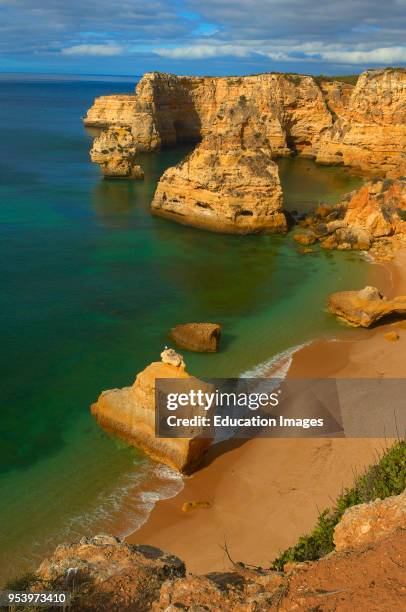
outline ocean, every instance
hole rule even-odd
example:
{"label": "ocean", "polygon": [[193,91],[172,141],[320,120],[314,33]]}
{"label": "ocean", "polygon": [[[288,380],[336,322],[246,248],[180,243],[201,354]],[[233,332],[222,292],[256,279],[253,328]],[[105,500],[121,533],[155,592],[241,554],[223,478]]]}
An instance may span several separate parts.
{"label": "ocean", "polygon": [[[183,353],[189,370],[198,376],[233,377],[245,372],[261,373],[260,363],[269,363],[275,356],[317,336],[347,332],[323,308],[329,291],[361,287],[371,266],[357,254],[318,251],[304,256],[290,236],[219,236],[150,216],[149,207],[158,178],[165,168],[178,162],[191,148],[184,146],[141,157],[146,179],[138,182],[102,180],[98,167],[90,162],[89,150],[94,132],[84,128],[80,120],[97,95],[133,91],[136,79],[45,77],[0,75],[0,272],[2,283],[0,298],[1,358],[0,483],[0,580],[32,570],[59,543],[99,532],[127,533],[145,521],[156,500],[176,494],[182,487],[182,479],[170,469],[152,462],[142,453],[105,434],[93,421],[88,409],[102,390],[132,384],[137,373],[158,357],[174,324],[191,321],[214,321],[223,324],[222,350],[217,354]],[[308,210],[317,202],[331,201],[360,184],[360,179],[339,168],[317,167],[310,159],[282,160],[280,166],[287,209]]]}

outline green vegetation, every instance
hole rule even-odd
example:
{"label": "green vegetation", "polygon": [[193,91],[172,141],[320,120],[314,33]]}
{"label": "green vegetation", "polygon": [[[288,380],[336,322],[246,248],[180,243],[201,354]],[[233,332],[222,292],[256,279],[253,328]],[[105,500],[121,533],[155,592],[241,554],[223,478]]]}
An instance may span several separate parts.
{"label": "green vegetation", "polygon": [[313,77],[315,81],[319,84],[323,81],[337,81],[352,85],[356,85],[359,75],[355,74],[351,75],[329,76],[321,74],[322,75],[317,75]]}
{"label": "green vegetation", "polygon": [[285,563],[317,560],[334,550],[333,536],[334,528],[341,518],[345,510],[351,506],[372,501],[378,498],[383,499],[390,496],[399,494],[406,488],[406,440],[401,439],[385,451],[375,464],[370,466],[364,474],[356,479],[353,487],[344,491],[338,498],[334,507],[325,509],[320,515],[315,528],[311,534],[300,537],[298,543],[294,546],[289,548],[273,561],[271,568],[277,570],[282,571]]}

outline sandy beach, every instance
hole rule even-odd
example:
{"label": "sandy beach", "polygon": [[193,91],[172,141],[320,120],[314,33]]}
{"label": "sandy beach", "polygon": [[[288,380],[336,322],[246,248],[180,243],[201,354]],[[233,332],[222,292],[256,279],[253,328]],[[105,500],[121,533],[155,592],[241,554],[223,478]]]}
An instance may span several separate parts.
{"label": "sandy beach", "polygon": [[[352,484],[355,475],[375,460],[386,444],[382,439],[263,439],[237,440],[214,446],[209,450],[202,467],[196,474],[186,479],[184,489],[175,497],[157,503],[146,524],[127,538],[128,542],[154,545],[180,556],[186,563],[188,571],[196,573],[225,570],[231,566],[224,549],[225,541],[232,559],[266,567],[280,551],[295,543],[300,535],[312,529],[317,519],[319,511],[330,505],[343,488]],[[361,330],[357,340],[323,339],[317,340],[294,354],[288,376],[294,378],[332,377],[337,378],[387,378],[405,377],[406,329],[393,323],[379,326],[372,330]],[[386,286],[382,288],[389,297],[406,293],[406,251],[401,251],[386,267]],[[211,508],[182,512],[182,506],[186,501],[210,501]],[[394,324],[400,337],[398,342],[390,342],[383,336]]]}

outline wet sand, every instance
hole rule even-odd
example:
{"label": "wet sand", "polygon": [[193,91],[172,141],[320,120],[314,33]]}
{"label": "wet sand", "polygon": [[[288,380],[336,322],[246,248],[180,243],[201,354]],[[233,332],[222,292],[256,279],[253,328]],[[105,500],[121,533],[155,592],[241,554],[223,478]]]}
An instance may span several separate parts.
{"label": "wet sand", "polygon": [[[375,459],[389,441],[373,439],[261,439],[235,440],[211,447],[200,471],[185,480],[185,487],[176,497],[158,502],[145,525],[127,538],[128,542],[154,545],[176,554],[186,562],[188,571],[198,573],[230,569],[230,563],[224,551],[225,541],[233,560],[267,567],[278,553],[296,542],[299,536],[313,528],[320,510],[330,505],[343,488],[352,484],[355,474],[359,473]],[[383,337],[386,332],[395,328],[391,325],[382,325],[373,330],[361,330],[356,340],[317,340],[294,354],[288,376],[294,378],[318,378],[327,377],[348,378],[405,377],[406,349],[406,328],[395,326],[401,340],[395,343],[389,342]],[[387,267],[387,283],[384,289],[389,297],[406,293],[406,251],[402,251]],[[210,502],[211,508],[182,512],[183,503],[197,500]]]}

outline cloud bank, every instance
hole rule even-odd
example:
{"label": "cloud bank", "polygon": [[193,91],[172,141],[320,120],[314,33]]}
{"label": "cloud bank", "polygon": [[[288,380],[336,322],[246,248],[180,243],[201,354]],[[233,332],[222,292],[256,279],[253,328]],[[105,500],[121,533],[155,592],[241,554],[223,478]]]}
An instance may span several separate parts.
{"label": "cloud bank", "polygon": [[237,72],[280,69],[317,72],[323,70],[345,71],[390,64],[406,65],[406,0],[327,0],[204,0],[152,0],[142,3],[137,0],[121,0],[117,3],[106,0],[0,0],[0,62],[7,67],[27,63],[34,66],[80,66],[99,71],[104,67],[116,70],[120,65],[122,70],[171,68],[193,72],[214,72],[235,67]]}

